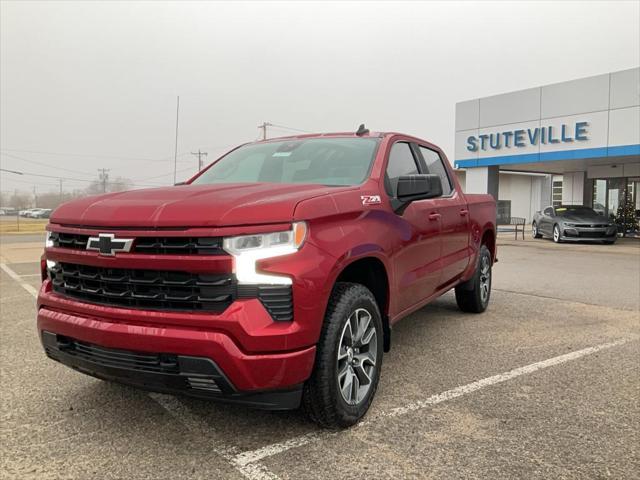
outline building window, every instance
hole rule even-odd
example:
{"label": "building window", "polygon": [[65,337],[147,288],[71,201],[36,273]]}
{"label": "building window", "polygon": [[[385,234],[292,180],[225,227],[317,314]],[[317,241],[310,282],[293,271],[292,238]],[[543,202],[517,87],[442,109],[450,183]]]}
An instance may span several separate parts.
{"label": "building window", "polygon": [[552,205],[555,207],[560,206],[562,203],[562,185],[563,181],[561,180],[554,180],[552,184]]}
{"label": "building window", "polygon": [[511,200],[498,200],[497,205],[497,225],[506,225],[510,224],[511,214]]}

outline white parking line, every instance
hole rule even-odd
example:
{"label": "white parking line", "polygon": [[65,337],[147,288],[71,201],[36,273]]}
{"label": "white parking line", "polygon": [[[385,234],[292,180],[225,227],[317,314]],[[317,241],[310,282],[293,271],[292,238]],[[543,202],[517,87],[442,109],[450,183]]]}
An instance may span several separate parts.
{"label": "white parking line", "polygon": [[8,275],[14,280],[25,290],[31,295],[35,298],[37,298],[38,292],[33,286],[27,283],[14,271],[3,262],[0,263],[0,268]]}
{"label": "white parking line", "polygon": [[[149,397],[155,401],[167,411],[167,413],[176,419],[191,431],[199,432],[203,435],[211,435],[212,431],[178,399],[172,396],[158,393],[149,393]],[[268,470],[262,465],[256,463],[242,464],[236,460],[238,456],[237,447],[229,446],[222,444],[214,444],[210,446],[211,451],[228,462],[242,475],[249,480],[278,480],[277,476]]]}
{"label": "white parking line", "polygon": [[[389,411],[380,413],[358,424],[357,428],[369,425],[382,418],[395,417],[454,399],[493,385],[498,384],[531,373],[567,362],[608,349],[622,345],[637,338],[624,338],[616,341],[582,349],[521,367],[454,388],[408,405],[395,408]],[[242,465],[256,464],[264,459],[284,452],[290,449],[300,447],[337,434],[348,432],[314,432],[280,442],[268,445],[255,450],[243,452],[235,456],[235,463]]]}

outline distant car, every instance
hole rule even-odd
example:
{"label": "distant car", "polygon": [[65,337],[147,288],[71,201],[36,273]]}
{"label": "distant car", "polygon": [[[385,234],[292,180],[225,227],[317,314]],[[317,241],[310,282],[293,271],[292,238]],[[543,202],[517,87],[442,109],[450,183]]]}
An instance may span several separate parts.
{"label": "distant car", "polygon": [[42,209],[38,208],[32,208],[34,209],[30,209],[25,212],[25,217],[30,218],[36,218],[36,215],[38,215]]}
{"label": "distant car", "polygon": [[43,219],[47,219],[49,218],[52,211],[51,209],[38,209],[36,210],[31,212],[30,217],[32,218]]}
{"label": "distant car", "polygon": [[0,215],[7,215],[7,216],[11,215],[15,215],[18,213],[16,208],[12,207],[4,207],[0,208]]}
{"label": "distant car", "polygon": [[617,227],[614,223],[590,207],[579,205],[563,205],[555,207],[550,206],[535,213],[532,223],[532,234],[534,238],[541,238],[545,235],[550,236],[556,244],[565,241],[577,242],[582,241],[600,241],[611,245],[617,240]]}

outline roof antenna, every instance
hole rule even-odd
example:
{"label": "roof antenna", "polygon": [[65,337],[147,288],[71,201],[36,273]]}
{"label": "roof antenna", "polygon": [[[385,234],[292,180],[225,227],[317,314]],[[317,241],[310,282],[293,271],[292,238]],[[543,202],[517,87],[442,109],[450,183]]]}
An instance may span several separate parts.
{"label": "roof antenna", "polygon": [[365,135],[369,133],[369,128],[368,130],[365,126],[365,124],[361,124],[358,129],[356,133],[357,136],[361,136]]}

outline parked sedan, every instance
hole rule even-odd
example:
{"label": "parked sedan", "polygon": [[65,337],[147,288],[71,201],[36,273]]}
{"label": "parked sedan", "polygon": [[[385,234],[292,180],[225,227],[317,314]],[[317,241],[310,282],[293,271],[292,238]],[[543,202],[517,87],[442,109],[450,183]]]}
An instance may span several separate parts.
{"label": "parked sedan", "polygon": [[540,238],[545,235],[551,237],[556,244],[565,241],[600,241],[611,244],[617,240],[617,228],[615,224],[589,207],[577,205],[563,205],[555,207],[550,206],[535,213],[532,223],[532,234],[534,238]]}

